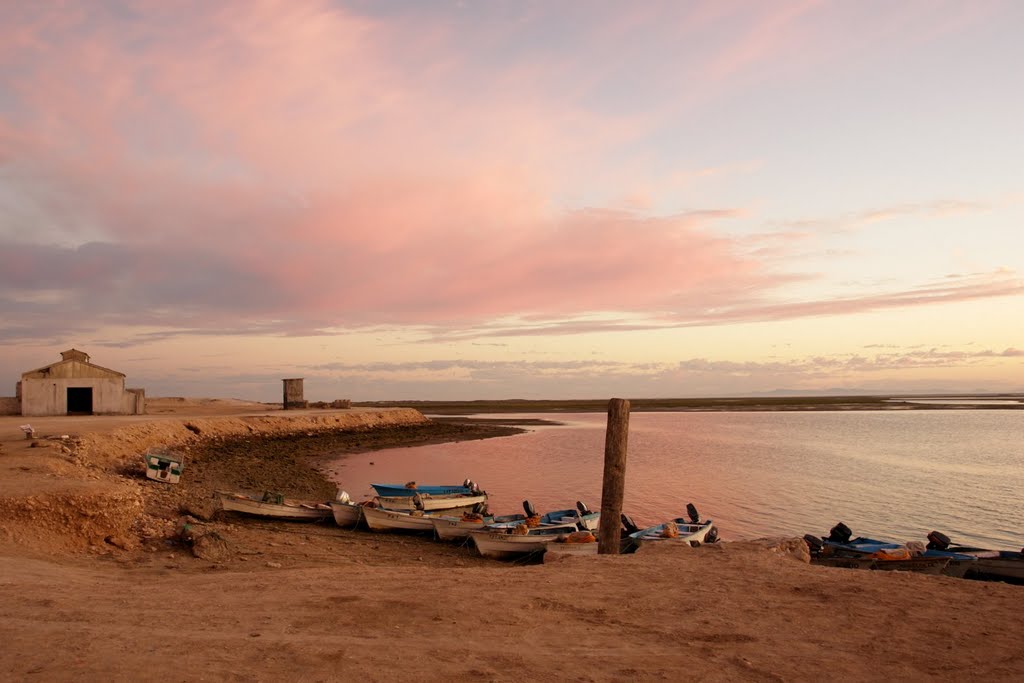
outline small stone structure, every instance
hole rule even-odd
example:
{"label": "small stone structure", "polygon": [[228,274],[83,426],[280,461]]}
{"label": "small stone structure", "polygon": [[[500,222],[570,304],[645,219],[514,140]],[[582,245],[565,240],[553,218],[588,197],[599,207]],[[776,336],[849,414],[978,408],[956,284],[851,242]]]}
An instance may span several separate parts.
{"label": "small stone structure", "polygon": [[304,378],[289,378],[283,380],[283,407],[285,410],[292,409],[304,409],[308,407],[308,403],[304,398],[304,390],[303,386]]}
{"label": "small stone structure", "polygon": [[20,414],[26,416],[80,415],[101,414],[145,414],[145,393],[143,389],[125,388],[125,374],[93,364],[89,355],[76,349],[61,352],[62,360],[47,366],[23,373],[21,380],[16,386],[16,395],[13,400],[8,398],[0,399],[0,408],[7,414]]}

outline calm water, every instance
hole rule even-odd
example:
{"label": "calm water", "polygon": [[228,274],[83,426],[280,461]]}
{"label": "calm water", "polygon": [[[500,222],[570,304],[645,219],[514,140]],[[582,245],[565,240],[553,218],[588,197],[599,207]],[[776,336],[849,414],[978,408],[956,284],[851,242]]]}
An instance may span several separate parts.
{"label": "calm water", "polygon": [[[902,541],[921,540],[934,528],[956,541],[993,548],[1020,549],[1024,542],[1024,412],[967,410],[785,413],[632,413],[630,421],[625,510],[640,525],[685,515],[685,504],[692,501],[704,516],[713,518],[726,541],[774,535],[825,534],[836,521],[843,521],[857,534]],[[519,512],[522,499],[529,499],[541,510],[573,506],[577,499],[599,508],[606,422],[605,414],[531,415],[567,422],[566,426],[533,428],[530,433],[504,438],[383,451],[339,458],[328,467],[335,481],[356,499],[372,495],[371,482],[451,483],[471,477],[491,495],[491,509],[497,513]]]}

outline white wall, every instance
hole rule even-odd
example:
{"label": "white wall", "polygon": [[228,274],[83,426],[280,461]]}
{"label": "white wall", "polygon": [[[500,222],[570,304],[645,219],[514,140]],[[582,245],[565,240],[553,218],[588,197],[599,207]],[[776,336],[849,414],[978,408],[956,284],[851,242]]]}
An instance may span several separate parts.
{"label": "white wall", "polygon": [[93,391],[93,414],[124,414],[124,379],[92,378],[77,378],[71,379],[53,378],[51,379],[23,379],[22,386],[21,414],[26,416],[67,415],[67,388],[90,387]]}

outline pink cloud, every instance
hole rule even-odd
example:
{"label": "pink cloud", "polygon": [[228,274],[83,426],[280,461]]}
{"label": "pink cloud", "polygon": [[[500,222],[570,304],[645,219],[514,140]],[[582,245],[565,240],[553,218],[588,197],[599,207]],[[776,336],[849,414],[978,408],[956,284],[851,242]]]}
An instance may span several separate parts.
{"label": "pink cloud", "polygon": [[[664,35],[695,35],[709,26],[747,16],[747,7],[704,3],[682,20],[671,4],[632,9],[621,25],[600,12],[573,10],[586,29],[581,43],[497,64],[494,44],[517,50],[517,24],[479,24],[479,35],[413,14],[390,22],[327,2],[165,3],[154,1],[115,5],[13,3],[0,10],[0,85],[0,155],[18,203],[0,232],[0,300],[42,316],[60,314],[67,325],[131,321],[192,331],[224,327],[289,332],[383,323],[463,327],[508,317],[547,321],[532,329],[558,333],[602,324],[577,320],[590,313],[637,312],[657,326],[793,317],[1013,293],[1007,284],[905,292],[844,302],[764,303],[768,291],[803,277],[765,267],[797,236],[779,236],[759,255],[715,231],[718,224],[741,216],[741,207],[715,207],[666,216],[597,207],[564,209],[557,200],[571,183],[630,176],[632,169],[595,170],[603,151],[649,133],[658,116],[644,111],[653,93],[674,83],[675,74],[653,73],[624,112],[596,71],[573,68],[608,50],[609,40],[648,26]],[[722,82],[786,47],[811,3],[754,12],[736,40],[698,52],[691,69]],[[628,71],[646,63],[646,45],[634,45],[621,66]],[[42,290],[61,293],[57,304],[23,304]],[[521,21],[544,22],[551,16],[534,7]],[[589,80],[565,90],[568,74],[586,73]],[[644,325],[631,318],[618,328]]]}

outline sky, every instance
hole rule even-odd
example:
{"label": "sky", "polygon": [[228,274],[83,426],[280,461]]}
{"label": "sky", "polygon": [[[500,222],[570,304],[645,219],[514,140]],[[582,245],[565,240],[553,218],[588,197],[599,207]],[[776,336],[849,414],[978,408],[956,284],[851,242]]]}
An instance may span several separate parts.
{"label": "sky", "polygon": [[585,1],[142,0],[74,2],[0,0],[0,395],[12,395],[21,373],[59,360],[59,351],[77,347],[152,396],[198,396],[280,401],[283,378],[303,377],[308,400],[358,400],[745,396],[771,392],[843,393],[1024,392],[1024,172],[1023,3],[990,1]]}

